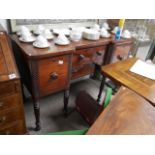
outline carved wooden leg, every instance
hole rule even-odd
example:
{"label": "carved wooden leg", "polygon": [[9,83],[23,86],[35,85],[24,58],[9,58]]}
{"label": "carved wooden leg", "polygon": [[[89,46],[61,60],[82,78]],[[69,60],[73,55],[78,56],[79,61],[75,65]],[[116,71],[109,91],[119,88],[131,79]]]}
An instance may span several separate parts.
{"label": "carved wooden leg", "polygon": [[35,131],[39,131],[41,129],[40,120],[40,108],[39,99],[33,99],[34,110],[36,121],[36,126]]}
{"label": "carved wooden leg", "polygon": [[104,76],[103,75],[102,79],[99,92],[97,100],[98,103],[100,103],[102,93],[104,88],[106,77]]}
{"label": "carved wooden leg", "polygon": [[68,108],[69,94],[69,90],[65,90],[64,93],[64,108],[65,114],[66,116],[68,112]]}

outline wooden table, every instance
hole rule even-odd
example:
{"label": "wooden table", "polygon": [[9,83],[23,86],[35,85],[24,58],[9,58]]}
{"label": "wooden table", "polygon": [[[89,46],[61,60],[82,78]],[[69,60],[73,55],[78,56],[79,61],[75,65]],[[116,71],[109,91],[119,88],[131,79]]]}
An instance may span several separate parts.
{"label": "wooden table", "polygon": [[[103,66],[102,68],[102,72],[104,77],[102,81],[102,87],[100,88],[100,92],[102,91],[105,81],[105,77],[107,77],[111,79],[115,82],[120,85],[123,85],[132,90],[144,98],[148,101],[154,106],[155,106],[155,81],[137,74],[130,72],[129,70],[138,59],[136,58],[131,58],[111,64]],[[141,68],[144,69],[146,68]]]}
{"label": "wooden table", "polygon": [[155,134],[155,108],[151,105],[145,99],[129,89],[124,87],[119,90],[105,110],[104,110],[95,122],[90,128],[87,133],[87,135],[108,135],[115,135],[122,134],[120,135],[133,134],[137,135],[144,134]]}

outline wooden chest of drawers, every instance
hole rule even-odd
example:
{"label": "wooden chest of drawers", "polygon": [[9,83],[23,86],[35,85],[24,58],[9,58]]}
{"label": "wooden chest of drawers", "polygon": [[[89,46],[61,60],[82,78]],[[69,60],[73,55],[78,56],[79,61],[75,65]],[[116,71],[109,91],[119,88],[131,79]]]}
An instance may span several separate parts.
{"label": "wooden chest of drawers", "polygon": [[7,34],[4,32],[0,26],[0,135],[3,134],[26,134],[25,118],[24,115],[23,104],[22,97],[20,80],[14,60],[11,49],[10,48],[8,39]]}

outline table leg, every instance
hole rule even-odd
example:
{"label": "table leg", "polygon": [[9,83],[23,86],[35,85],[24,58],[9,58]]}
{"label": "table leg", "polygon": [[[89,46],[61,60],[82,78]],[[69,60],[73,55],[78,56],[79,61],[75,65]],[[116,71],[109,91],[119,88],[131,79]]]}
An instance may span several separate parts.
{"label": "table leg", "polygon": [[106,77],[104,76],[103,75],[102,79],[99,92],[97,100],[98,103],[100,103],[102,93],[104,88]]}
{"label": "table leg", "polygon": [[39,131],[41,129],[40,120],[40,108],[39,99],[33,99],[34,112],[36,121],[36,124],[35,131]]}
{"label": "table leg", "polygon": [[68,112],[68,108],[69,96],[69,90],[65,90],[64,93],[64,109],[66,116]]}

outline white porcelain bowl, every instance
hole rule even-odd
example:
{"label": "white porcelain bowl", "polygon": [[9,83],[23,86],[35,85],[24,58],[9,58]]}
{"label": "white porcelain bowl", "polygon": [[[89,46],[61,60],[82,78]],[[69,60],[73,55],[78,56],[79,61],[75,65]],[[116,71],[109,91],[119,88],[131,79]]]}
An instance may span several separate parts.
{"label": "white porcelain bowl", "polygon": [[66,35],[67,36],[71,35],[70,34],[70,30],[68,29],[53,29],[53,33],[57,35],[62,34]]}
{"label": "white porcelain bowl", "polygon": [[90,40],[99,40],[100,36],[100,32],[96,30],[92,29],[86,29],[83,33],[83,38]]}
{"label": "white porcelain bowl", "polygon": [[82,37],[82,32],[78,31],[72,30],[70,34],[70,38],[71,40],[77,42],[75,41],[79,41]]}

